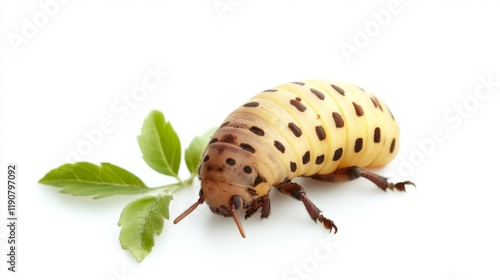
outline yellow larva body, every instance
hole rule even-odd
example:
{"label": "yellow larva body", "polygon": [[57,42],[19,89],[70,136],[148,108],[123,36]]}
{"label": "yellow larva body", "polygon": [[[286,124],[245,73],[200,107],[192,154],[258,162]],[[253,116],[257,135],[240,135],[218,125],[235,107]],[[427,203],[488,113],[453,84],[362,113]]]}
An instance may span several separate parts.
{"label": "yellow larva body", "polygon": [[[311,80],[300,83],[286,83],[258,94],[235,110],[223,121],[223,125],[213,134],[211,144],[206,148],[199,174],[200,178],[223,180],[229,183],[243,184],[247,188],[255,188],[259,197],[269,192],[269,188],[259,188],[252,184],[259,175],[271,186],[296,177],[330,173],[339,168],[348,166],[371,167],[381,166],[387,163],[395,156],[398,146],[399,127],[386,105],[373,95],[355,86],[338,82],[333,83],[321,80]],[[227,163],[226,159],[233,159],[236,164],[232,166]],[[251,167],[252,172],[247,174],[243,170],[247,166]],[[244,159],[250,155],[255,160],[248,162]],[[225,147],[237,148],[226,151]],[[245,149],[239,146],[252,147]],[[375,130],[379,131],[376,137]],[[248,150],[253,148],[254,152]]]}
{"label": "yellow larva body", "polygon": [[[235,210],[242,202],[249,216],[262,207],[262,217],[267,217],[269,210],[268,194],[273,187],[281,187],[281,191],[303,201],[308,199],[301,195],[303,191],[297,184],[293,185],[294,191],[290,182],[293,178],[300,176],[311,176],[321,180],[336,181],[337,171],[352,167],[376,167],[385,165],[395,157],[399,146],[399,127],[388,107],[374,95],[356,86],[339,82],[330,82],[323,80],[309,80],[302,82],[286,83],[258,94],[232,112],[213,135],[203,154],[198,173],[202,187],[198,203],[179,217],[177,222],[190,212],[198,205],[206,201],[213,213],[234,217],[243,235]],[[369,176],[365,174],[352,174],[351,170],[342,175],[352,179]],[[378,186],[384,189],[386,185],[391,188],[395,187],[384,181]]]}

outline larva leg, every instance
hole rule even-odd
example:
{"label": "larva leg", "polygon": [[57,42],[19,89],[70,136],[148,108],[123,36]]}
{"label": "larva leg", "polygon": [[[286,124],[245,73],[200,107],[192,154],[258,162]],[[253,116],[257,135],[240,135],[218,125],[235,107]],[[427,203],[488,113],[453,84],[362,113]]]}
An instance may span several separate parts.
{"label": "larva leg", "polygon": [[263,196],[256,199],[252,200],[250,204],[246,205],[245,204],[245,208],[248,208],[245,215],[245,219],[246,219],[250,217],[255,213],[257,212],[259,208],[262,208],[261,213],[261,219],[267,218],[269,216],[270,212],[270,201],[269,196],[268,194]]}
{"label": "larva leg", "polygon": [[329,174],[319,174],[311,176],[311,178],[325,181],[338,182],[348,181],[357,179],[363,177],[369,180],[375,184],[380,188],[385,191],[388,189],[401,191],[405,191],[405,185],[411,185],[415,186],[413,182],[409,181],[394,183],[389,182],[387,178],[372,172],[368,171],[356,166],[352,166],[335,170],[335,171]]}
{"label": "larva leg", "polygon": [[333,228],[335,233],[337,232],[337,228],[333,221],[327,218],[322,215],[320,210],[308,199],[303,188],[299,184],[291,182],[285,182],[276,186],[280,192],[288,195],[298,200],[302,201],[305,207],[312,219],[316,222],[319,220],[323,225],[323,226],[331,232]]}

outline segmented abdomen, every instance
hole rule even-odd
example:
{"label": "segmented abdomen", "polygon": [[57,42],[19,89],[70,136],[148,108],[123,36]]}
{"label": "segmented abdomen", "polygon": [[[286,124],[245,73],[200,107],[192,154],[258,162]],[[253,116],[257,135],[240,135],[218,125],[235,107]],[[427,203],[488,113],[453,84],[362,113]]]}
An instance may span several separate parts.
{"label": "segmented abdomen", "polygon": [[254,155],[258,162],[254,162],[260,172],[267,174],[267,182],[276,183],[299,176],[330,173],[341,167],[354,166],[364,167],[369,166],[380,166],[389,162],[396,154],[399,144],[398,138],[399,128],[392,114],[384,103],[372,94],[356,86],[338,82],[333,83],[322,80],[310,80],[303,82],[286,83],[260,93],[231,113],[212,137],[219,140],[230,135],[235,136],[235,142],[242,150],[249,151]]}

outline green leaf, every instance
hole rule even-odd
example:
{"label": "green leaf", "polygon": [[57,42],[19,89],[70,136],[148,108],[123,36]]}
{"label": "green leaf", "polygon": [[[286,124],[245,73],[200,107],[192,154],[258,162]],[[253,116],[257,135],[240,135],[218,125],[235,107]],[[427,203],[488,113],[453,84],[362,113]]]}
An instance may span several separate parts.
{"label": "green leaf", "polygon": [[145,184],[137,177],[133,174],[126,170],[110,163],[103,163],[99,166],[88,162],[78,162],[73,164],[65,164],[48,172],[39,182],[40,183],[62,188],[61,193],[71,194],[77,196],[94,196],[94,198],[100,198],[113,195],[128,194],[135,194],[144,193],[149,190]]}
{"label": "green leaf", "polygon": [[169,204],[173,197],[169,195],[160,195],[156,196],[145,196],[129,203],[123,210],[119,220],[118,225],[122,227],[119,238],[122,248],[129,251],[135,258],[140,263],[151,251],[154,244],[154,235],[159,235],[162,231],[164,223],[164,219],[169,219]]}
{"label": "green leaf", "polygon": [[213,134],[217,128],[212,128],[204,134],[200,136],[196,136],[191,142],[188,147],[185,151],[185,157],[184,155],[186,165],[191,174],[197,173],[197,169],[200,162],[200,158],[210,138]]}
{"label": "green leaf", "polygon": [[180,141],[170,122],[166,122],[162,113],[158,111],[153,110],[144,121],[141,133],[137,138],[144,159],[149,166],[156,171],[162,174],[176,177],[178,180],[178,171],[180,166],[181,156],[181,146]]}

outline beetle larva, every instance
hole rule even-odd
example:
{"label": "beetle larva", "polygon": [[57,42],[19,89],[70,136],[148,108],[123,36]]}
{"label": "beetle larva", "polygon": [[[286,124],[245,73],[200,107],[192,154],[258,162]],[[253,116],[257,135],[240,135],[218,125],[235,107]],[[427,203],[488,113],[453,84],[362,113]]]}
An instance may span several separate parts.
{"label": "beetle larva", "polygon": [[232,112],[213,135],[203,154],[198,173],[201,183],[200,197],[194,204],[177,218],[174,223],[178,222],[190,213],[199,205],[206,201],[212,212],[234,219],[242,236],[246,237],[236,211],[241,206],[246,209],[245,219],[261,209],[261,218],[267,218],[270,213],[269,191],[275,186],[279,191],[303,202],[309,214],[314,221],[319,221],[329,230],[337,230],[336,224],[324,217],[317,207],[308,199],[303,188],[298,184],[291,181],[294,177],[303,176],[320,180],[336,182],[351,180],[363,177],[371,181],[384,190],[388,189],[404,191],[406,185],[414,185],[410,181],[391,183],[384,177],[363,169],[363,167],[377,167],[385,165],[395,157],[399,147],[399,127],[388,107],[374,95],[356,86],[338,82],[333,83],[322,80],[307,80],[309,81],[286,83],[260,93]]}

